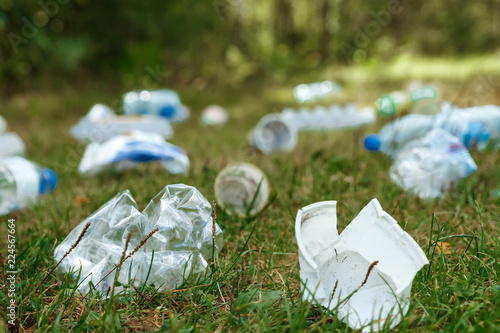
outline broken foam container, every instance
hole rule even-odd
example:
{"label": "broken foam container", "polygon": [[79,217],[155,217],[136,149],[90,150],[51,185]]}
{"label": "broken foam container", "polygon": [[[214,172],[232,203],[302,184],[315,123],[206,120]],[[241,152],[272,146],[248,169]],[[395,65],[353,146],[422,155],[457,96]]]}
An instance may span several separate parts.
{"label": "broken foam container", "polygon": [[[154,229],[159,228],[131,257],[124,261],[117,279],[122,285],[131,282],[137,287],[144,284],[154,285],[159,292],[179,287],[187,278],[196,278],[208,268],[208,261],[218,254],[223,245],[222,231],[212,218],[212,207],[206,198],[194,187],[181,184],[167,186],[154,197],[141,213],[138,209],[137,204],[128,190],[119,193],[73,229],[60,245],[55,249],[54,258],[56,263],[64,257],[56,272],[59,280],[67,273],[71,273],[73,282],[78,284],[77,289],[82,295],[94,289],[100,292],[101,297],[107,297],[106,292],[112,287],[116,270],[108,275],[120,261],[129,233],[131,237],[126,253],[130,254]],[[79,238],[88,221],[92,224],[74,249],[70,251]],[[118,285],[115,291],[119,292],[124,289]]]}
{"label": "broken foam container", "polygon": [[373,199],[343,231],[339,236],[337,229],[336,201],[325,201],[312,204],[299,210],[296,219],[295,231],[299,250],[300,276],[304,300],[313,301],[333,311],[338,310],[338,318],[354,329],[360,329],[364,332],[377,331],[383,328],[391,328],[399,324],[409,308],[409,299],[413,280],[416,274],[428,261],[424,253],[417,243],[402,229],[392,217],[383,210],[377,199]]}

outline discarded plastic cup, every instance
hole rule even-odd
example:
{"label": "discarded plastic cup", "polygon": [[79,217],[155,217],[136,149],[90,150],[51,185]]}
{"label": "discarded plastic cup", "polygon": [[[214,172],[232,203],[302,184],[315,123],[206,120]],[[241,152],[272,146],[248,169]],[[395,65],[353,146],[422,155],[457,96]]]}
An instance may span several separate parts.
{"label": "discarded plastic cup", "polygon": [[207,125],[220,126],[224,125],[227,121],[228,119],[228,115],[226,111],[221,106],[215,105],[211,105],[207,107],[202,111],[202,112],[200,120],[202,124],[203,125]]}
{"label": "discarded plastic cup", "polygon": [[264,172],[254,165],[246,163],[235,163],[229,165],[222,170],[217,177],[214,186],[217,203],[224,208],[228,210],[236,213],[241,216],[254,215],[261,211],[267,204],[269,196],[269,184]]}
{"label": "discarded plastic cup", "polygon": [[0,117],[0,134],[1,134],[5,132],[7,128],[7,124],[5,120],[1,115]]}
{"label": "discarded plastic cup", "polygon": [[250,132],[248,140],[251,145],[258,150],[266,154],[278,151],[290,151],[294,149],[298,141],[297,129],[280,114],[268,114],[262,118],[254,129]]}
{"label": "discarded plastic cup", "polygon": [[409,309],[409,299],[413,280],[416,274],[428,261],[424,253],[417,243],[402,229],[392,217],[383,210],[377,199],[373,199],[343,231],[339,236],[337,229],[336,201],[326,201],[314,203],[299,210],[296,219],[295,230],[299,251],[300,276],[304,300],[313,301],[333,311],[338,311],[338,318],[354,329],[360,329],[364,332],[377,331],[383,328],[393,328],[400,322]]}

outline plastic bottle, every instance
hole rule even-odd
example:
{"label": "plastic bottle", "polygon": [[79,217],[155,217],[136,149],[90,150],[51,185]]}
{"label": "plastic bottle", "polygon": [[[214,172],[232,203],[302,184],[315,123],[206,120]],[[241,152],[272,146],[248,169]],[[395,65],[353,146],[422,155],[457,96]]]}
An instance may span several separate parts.
{"label": "plastic bottle", "polygon": [[249,134],[248,138],[249,144],[264,154],[271,153],[277,151],[290,151],[294,149],[297,143],[298,137],[296,127],[293,125],[280,114],[268,114],[262,118],[254,129]]}
{"label": "plastic bottle", "polygon": [[466,177],[477,170],[477,166],[466,148],[460,140],[456,137],[443,130],[438,128],[431,131],[422,138],[416,139],[410,142],[402,148],[390,170],[391,179],[404,189],[413,192],[422,198],[434,198],[440,196],[443,190],[449,189],[451,183]]}
{"label": "plastic bottle", "polygon": [[163,116],[173,122],[180,122],[186,120],[189,116],[188,109],[184,106],[182,104],[178,95],[175,91],[166,89],[149,91],[148,90],[136,91],[132,91],[123,95],[123,113],[130,115],[146,115],[146,114]]}
{"label": "plastic bottle", "polygon": [[127,115],[116,115],[113,110],[103,104],[94,104],[90,110],[76,125],[72,127],[71,132],[72,136],[82,142],[95,142],[102,143],[116,136],[134,131],[142,131],[154,133],[161,135],[166,139],[171,138],[173,134],[173,130],[168,119],[160,116],[152,115],[135,116]]}
{"label": "plastic bottle", "polygon": [[12,211],[24,208],[29,205],[36,202],[37,198],[54,190],[57,184],[57,178],[54,172],[50,169],[40,167],[36,164],[21,157],[5,157],[0,159],[0,215],[5,215]]}
{"label": "plastic bottle", "polygon": [[336,83],[331,81],[324,81],[322,82],[318,82],[307,84],[301,84],[295,87],[293,91],[294,95],[296,99],[299,103],[310,102],[320,99],[327,99],[327,98],[340,95],[343,89]]}
{"label": "plastic bottle", "polygon": [[288,108],[283,110],[282,116],[298,130],[300,131],[315,130],[329,130],[353,127],[374,123],[376,116],[373,108],[364,108],[360,110],[355,104],[349,104],[342,107],[338,105],[332,105],[328,107],[318,106],[313,109],[302,108],[296,111]]}
{"label": "plastic bottle", "polygon": [[420,114],[432,114],[438,112],[440,109],[440,102],[438,98],[437,92],[433,87],[425,86],[409,91],[410,92],[398,91],[381,96],[375,103],[376,108],[379,114],[383,116],[399,116],[410,112]]}
{"label": "plastic bottle", "polygon": [[490,127],[482,122],[474,121],[469,121],[465,118],[456,116],[448,112],[444,112],[436,115],[432,115],[412,114],[404,116],[389,123],[382,128],[378,134],[371,134],[366,137],[364,141],[364,148],[370,151],[380,151],[393,158],[397,155],[400,149],[407,143],[415,139],[423,136],[430,131],[436,128],[440,128],[446,130],[453,135],[457,137],[468,147],[476,145],[480,148],[484,146],[489,140],[491,131]]}

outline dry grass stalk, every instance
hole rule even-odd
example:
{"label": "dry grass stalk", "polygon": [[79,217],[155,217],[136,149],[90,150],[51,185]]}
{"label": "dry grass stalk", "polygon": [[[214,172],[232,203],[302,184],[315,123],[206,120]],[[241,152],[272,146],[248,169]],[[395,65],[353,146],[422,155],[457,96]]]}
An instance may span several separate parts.
{"label": "dry grass stalk", "polygon": [[[122,254],[122,256],[123,260],[120,260],[120,263],[116,266],[109,272],[98,282],[95,285],[96,288],[100,283],[104,280],[124,262],[129,258],[135,254],[147,241],[155,233],[160,229],[156,228],[142,240],[141,241],[132,252],[130,252],[124,259]],[[85,298],[90,292],[90,291],[83,297]]]}
{"label": "dry grass stalk", "polygon": [[91,222],[88,222],[85,226],[81,233],[76,241],[64,255],[61,259],[45,277],[39,285],[37,289],[38,290],[43,284],[48,277],[49,276],[53,273],[66,257],[72,252],[74,248],[76,248],[85,235],[91,224]]}
{"label": "dry grass stalk", "polygon": [[369,267],[367,273],[363,282],[358,288],[359,289],[365,285],[371,272],[375,266],[376,265],[377,265],[379,261],[374,261]]}

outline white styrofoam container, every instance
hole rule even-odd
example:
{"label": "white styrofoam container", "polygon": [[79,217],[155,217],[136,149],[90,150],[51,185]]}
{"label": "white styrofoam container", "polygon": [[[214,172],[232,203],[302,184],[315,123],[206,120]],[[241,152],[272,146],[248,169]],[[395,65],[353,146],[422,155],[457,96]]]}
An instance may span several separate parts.
{"label": "white styrofoam container", "polygon": [[402,229],[392,217],[383,210],[377,199],[373,199],[344,230],[339,236],[337,229],[336,201],[325,201],[312,204],[299,210],[296,219],[295,231],[299,250],[300,276],[304,300],[315,302],[334,311],[338,309],[338,318],[354,329],[360,329],[364,332],[377,331],[383,327],[391,328],[397,325],[409,309],[409,299],[412,283],[416,274],[428,261],[424,253],[417,243]]}

